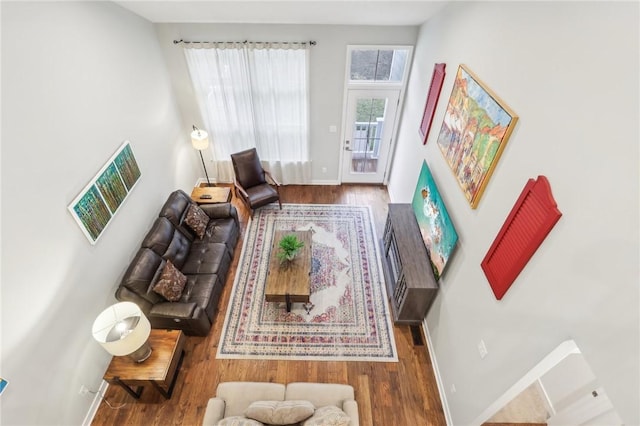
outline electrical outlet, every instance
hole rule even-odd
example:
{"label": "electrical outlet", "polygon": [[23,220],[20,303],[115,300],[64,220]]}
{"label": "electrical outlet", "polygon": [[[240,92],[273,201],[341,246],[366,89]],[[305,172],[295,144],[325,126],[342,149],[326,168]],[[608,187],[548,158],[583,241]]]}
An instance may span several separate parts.
{"label": "electrical outlet", "polygon": [[79,392],[80,395],[85,395],[89,393],[89,390],[85,385],[81,385]]}
{"label": "electrical outlet", "polygon": [[457,388],[456,390],[455,384],[451,384],[451,393],[453,394],[457,392]]}
{"label": "electrical outlet", "polygon": [[483,359],[487,356],[488,352],[488,351],[486,347],[485,342],[481,339],[479,343],[478,344],[478,348],[479,354],[481,359]]}

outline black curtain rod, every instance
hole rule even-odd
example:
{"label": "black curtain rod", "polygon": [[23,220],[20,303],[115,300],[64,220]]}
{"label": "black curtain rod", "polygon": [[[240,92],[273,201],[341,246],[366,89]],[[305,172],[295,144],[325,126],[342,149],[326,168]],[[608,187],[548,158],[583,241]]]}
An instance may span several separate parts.
{"label": "black curtain rod", "polygon": [[[310,46],[314,46],[318,43],[315,41],[309,41],[307,42],[251,42],[254,43],[258,43],[256,44],[264,43],[287,44],[304,44],[308,43]],[[182,44],[201,43],[212,43],[212,42],[192,41],[186,41],[182,39],[178,40],[173,40],[173,44],[177,44],[184,43]],[[213,42],[214,43],[240,43],[244,44],[251,43],[247,40],[243,40],[245,41],[233,42]]]}

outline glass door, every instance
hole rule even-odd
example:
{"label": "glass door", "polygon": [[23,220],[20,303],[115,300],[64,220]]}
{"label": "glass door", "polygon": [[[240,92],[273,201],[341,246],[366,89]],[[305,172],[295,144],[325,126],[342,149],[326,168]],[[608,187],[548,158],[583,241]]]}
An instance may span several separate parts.
{"label": "glass door", "polygon": [[349,183],[383,183],[395,123],[400,89],[379,90],[349,89],[347,97],[347,109],[345,125],[345,140],[343,146],[344,151],[342,169],[342,182]]}

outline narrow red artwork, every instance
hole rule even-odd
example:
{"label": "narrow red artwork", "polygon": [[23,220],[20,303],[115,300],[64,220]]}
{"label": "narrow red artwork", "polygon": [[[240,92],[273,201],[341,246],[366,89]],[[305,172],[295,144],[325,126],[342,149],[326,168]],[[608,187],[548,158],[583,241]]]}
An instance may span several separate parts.
{"label": "narrow red artwork", "polygon": [[537,180],[529,179],[523,190],[482,262],[481,266],[490,284],[496,298],[500,300],[507,291],[551,230],[562,215],[559,210],[551,192],[550,184],[545,176],[538,176]]}
{"label": "narrow red artwork", "polygon": [[428,135],[431,125],[445,76],[445,70],[446,64],[442,63],[435,64],[431,82],[427,96],[423,115],[419,130],[423,140],[423,144],[426,144]]}

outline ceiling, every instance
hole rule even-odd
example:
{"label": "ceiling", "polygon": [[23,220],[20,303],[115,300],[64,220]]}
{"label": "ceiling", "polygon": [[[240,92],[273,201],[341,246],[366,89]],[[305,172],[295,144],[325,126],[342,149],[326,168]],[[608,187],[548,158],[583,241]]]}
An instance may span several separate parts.
{"label": "ceiling", "polygon": [[251,0],[204,0],[196,1],[174,0],[166,1],[144,0],[113,0],[119,5],[154,23],[251,23],[274,24],[333,24],[356,25],[421,25],[440,10],[448,1],[415,0],[411,1],[393,0],[388,1],[375,0],[363,1],[341,0],[299,0],[295,1]]}

